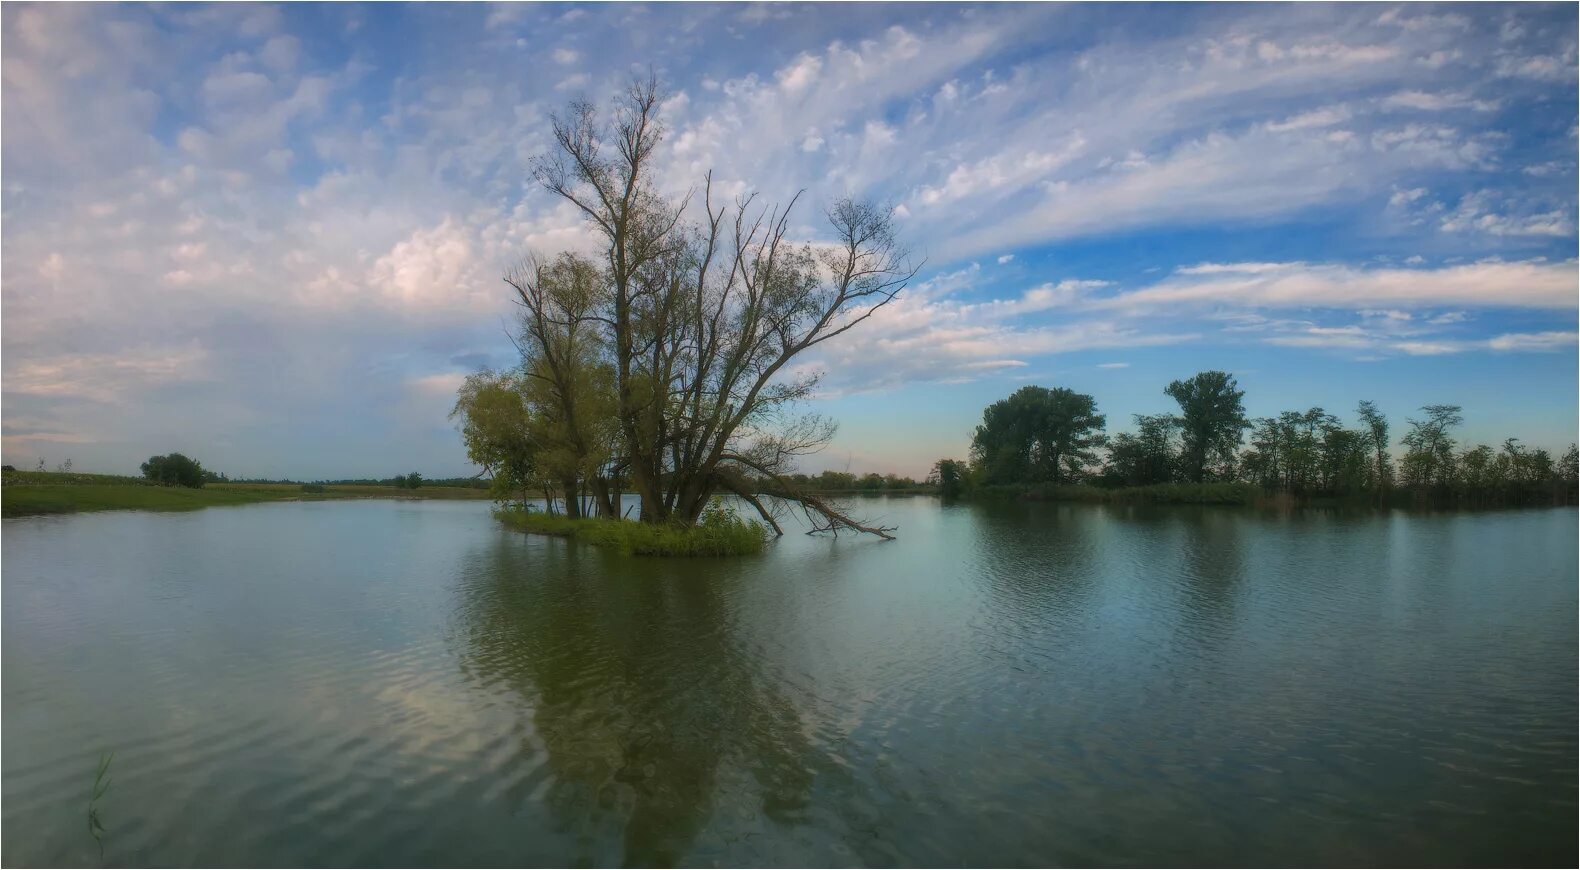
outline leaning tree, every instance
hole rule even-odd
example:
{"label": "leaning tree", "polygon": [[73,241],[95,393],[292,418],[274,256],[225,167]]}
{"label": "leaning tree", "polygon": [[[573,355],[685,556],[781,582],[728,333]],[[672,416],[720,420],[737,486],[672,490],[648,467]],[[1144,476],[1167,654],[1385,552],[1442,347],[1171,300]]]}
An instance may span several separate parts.
{"label": "leaning tree", "polygon": [[854,530],[889,537],[890,529],[863,522],[787,479],[798,458],[822,448],[834,433],[832,422],[797,409],[813,392],[820,376],[790,365],[798,356],[852,329],[894,299],[918,271],[896,236],[891,209],[845,198],[828,208],[829,239],[814,246],[791,238],[790,216],[801,194],[782,206],[761,204],[755,194],[716,203],[711,172],[685,197],[666,197],[655,182],[655,153],[664,138],[657,82],[634,81],[605,116],[582,101],[552,119],[554,149],[534,163],[534,177],[546,190],[576,207],[599,243],[592,258],[533,259],[506,277],[523,309],[520,343],[526,380],[539,386],[533,408],[559,422],[560,444],[574,457],[569,463],[602,515],[617,516],[620,490],[639,496],[642,521],[693,524],[716,493],[733,493],[749,503],[777,533],[783,509],[800,507],[818,531]]}

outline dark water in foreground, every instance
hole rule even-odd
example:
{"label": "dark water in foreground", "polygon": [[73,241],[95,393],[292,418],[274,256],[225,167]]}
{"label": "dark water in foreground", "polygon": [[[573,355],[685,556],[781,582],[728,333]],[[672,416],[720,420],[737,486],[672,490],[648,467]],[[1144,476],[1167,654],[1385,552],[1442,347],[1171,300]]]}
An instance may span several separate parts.
{"label": "dark water in foreground", "polygon": [[761,559],[681,561],[627,558],[497,529],[480,503],[350,502],[271,504],[179,514],[111,513],[3,522],[3,863],[97,865],[85,807],[99,751],[114,750],[113,785],[101,804],[107,864],[448,864],[1348,864],[1575,863],[1577,516],[1573,509],[1473,514],[1274,515],[1238,510],[1026,505],[940,507],[932,498],[867,502],[902,529],[897,543],[789,536]]}

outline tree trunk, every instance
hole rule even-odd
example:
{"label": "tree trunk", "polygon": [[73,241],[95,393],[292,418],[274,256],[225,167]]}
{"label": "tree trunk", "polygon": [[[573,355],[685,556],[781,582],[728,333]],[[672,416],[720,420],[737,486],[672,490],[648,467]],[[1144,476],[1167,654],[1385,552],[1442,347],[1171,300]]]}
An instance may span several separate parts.
{"label": "tree trunk", "polygon": [[580,519],[582,514],[577,483],[574,478],[567,478],[562,481],[563,498],[566,516],[571,519]]}
{"label": "tree trunk", "polygon": [[663,496],[658,475],[649,473],[645,463],[633,457],[631,464],[632,486],[640,499],[640,510],[639,517],[642,522],[660,522],[664,520],[663,509]]}
{"label": "tree trunk", "polygon": [[605,477],[599,476],[591,479],[590,486],[594,499],[595,511],[598,516],[609,519],[618,518],[618,509],[616,504],[611,500],[609,480]]}

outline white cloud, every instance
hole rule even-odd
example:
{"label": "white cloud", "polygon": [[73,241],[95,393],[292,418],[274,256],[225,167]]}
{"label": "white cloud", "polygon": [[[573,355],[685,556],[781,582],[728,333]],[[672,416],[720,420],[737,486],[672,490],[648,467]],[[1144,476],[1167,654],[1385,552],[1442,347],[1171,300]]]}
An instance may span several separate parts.
{"label": "white cloud", "polygon": [[289,72],[297,66],[301,51],[301,43],[295,36],[282,34],[270,38],[259,52],[259,59],[267,66],[278,72]]}
{"label": "white cloud", "polygon": [[1577,268],[1574,261],[1560,263],[1534,262],[1487,262],[1430,269],[1364,268],[1341,265],[1251,263],[1239,270],[1232,264],[1212,264],[1211,271],[1183,270],[1155,285],[1105,299],[1093,304],[1107,308],[1160,310],[1175,306],[1231,304],[1259,308],[1371,308],[1382,304],[1402,308],[1454,305],[1567,309],[1576,307]]}
{"label": "white cloud", "polygon": [[985,317],[996,318],[1010,317],[1062,307],[1067,307],[1083,299],[1092,291],[1112,286],[1111,281],[1066,279],[1055,283],[1045,283],[1025,291],[1017,300],[999,300],[968,306],[966,310]]}
{"label": "white cloud", "polygon": [[1515,333],[1496,336],[1487,342],[1488,346],[1494,350],[1503,351],[1532,351],[1539,352],[1560,350],[1576,345],[1577,333],[1573,331],[1546,331],[1537,333]]}
{"label": "white cloud", "polygon": [[492,303],[492,286],[485,290],[478,265],[472,235],[453,219],[447,218],[436,227],[417,230],[373,263],[367,277],[368,285],[381,294],[400,304],[414,308],[430,308],[477,305],[487,307]]}
{"label": "white cloud", "polygon": [[1328,127],[1345,122],[1352,117],[1352,113],[1347,106],[1330,106],[1299,114],[1278,122],[1270,122],[1264,127],[1271,132],[1283,132]]}
{"label": "white cloud", "polygon": [[1408,355],[1417,356],[1433,356],[1461,352],[1466,346],[1462,343],[1439,341],[1405,341],[1396,343],[1393,348]]}
{"label": "white cloud", "polygon": [[1505,210],[1513,206],[1490,191],[1481,191],[1463,196],[1457,208],[1441,217],[1440,228],[1445,232],[1482,232],[1497,236],[1543,236],[1562,237],[1574,235],[1575,229],[1572,212],[1564,208],[1532,213],[1516,214]]}
{"label": "white cloud", "polygon": [[586,87],[590,81],[590,76],[585,73],[576,73],[561,79],[555,86],[555,90],[563,92],[581,89]]}
{"label": "white cloud", "polygon": [[1575,65],[1572,52],[1566,57],[1546,55],[1507,58],[1499,63],[1497,73],[1502,76],[1561,82],[1575,80]]}
{"label": "white cloud", "polygon": [[1427,188],[1413,188],[1405,190],[1396,190],[1390,197],[1389,202],[1390,206],[1404,206],[1417,201],[1431,193]]}
{"label": "white cloud", "polygon": [[91,353],[59,355],[25,360],[6,367],[5,388],[7,393],[29,396],[78,399],[109,403],[127,402],[137,390],[151,386],[195,380],[204,377],[204,364],[208,356],[203,347],[194,342],[183,345],[162,347],[143,346],[116,353]]}
{"label": "white cloud", "polygon": [[1499,101],[1476,99],[1464,93],[1434,93],[1418,90],[1399,91],[1381,101],[1385,107],[1414,109],[1424,111],[1442,111],[1456,109],[1469,109],[1481,112],[1490,112],[1499,108]]}
{"label": "white cloud", "polygon": [[445,372],[421,376],[411,379],[408,383],[417,392],[445,397],[453,399],[466,377],[466,373],[454,372]]}

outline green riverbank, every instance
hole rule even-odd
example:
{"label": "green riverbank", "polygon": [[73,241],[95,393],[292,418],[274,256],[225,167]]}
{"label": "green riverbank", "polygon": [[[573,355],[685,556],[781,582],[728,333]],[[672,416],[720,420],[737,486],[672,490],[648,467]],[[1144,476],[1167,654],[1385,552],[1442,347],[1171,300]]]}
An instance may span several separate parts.
{"label": "green riverbank", "polygon": [[154,485],[140,478],[109,475],[19,471],[0,474],[0,516],[12,517],[110,510],[176,511],[287,500],[318,500],[368,498],[435,499],[488,499],[488,491],[455,487],[424,487],[412,491],[374,485],[325,485],[212,483],[198,489]]}

